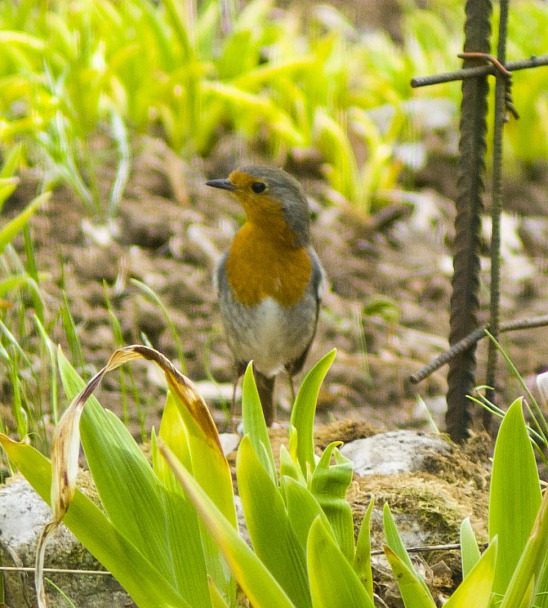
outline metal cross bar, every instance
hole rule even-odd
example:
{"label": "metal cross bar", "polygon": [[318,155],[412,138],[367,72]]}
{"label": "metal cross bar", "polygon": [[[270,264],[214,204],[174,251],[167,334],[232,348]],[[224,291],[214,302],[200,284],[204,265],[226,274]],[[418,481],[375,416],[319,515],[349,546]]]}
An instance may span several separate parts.
{"label": "metal cross bar", "polygon": [[[466,79],[486,75],[495,75],[498,69],[493,65],[485,65],[469,68],[465,68],[450,72],[429,76],[412,78],[411,83],[411,87],[416,88]],[[544,66],[548,66],[548,54],[541,56],[533,56],[529,59],[527,59],[505,63],[504,68],[510,72],[526,69]]]}
{"label": "metal cross bar", "polygon": [[[489,324],[484,324],[469,334],[464,338],[450,348],[444,351],[431,362],[409,378],[412,384],[417,384],[446,364],[456,356],[469,348],[487,335],[484,331],[490,329]],[[500,324],[499,329],[500,333],[521,330],[525,330],[540,327],[548,326],[548,315],[522,320],[507,321]]]}

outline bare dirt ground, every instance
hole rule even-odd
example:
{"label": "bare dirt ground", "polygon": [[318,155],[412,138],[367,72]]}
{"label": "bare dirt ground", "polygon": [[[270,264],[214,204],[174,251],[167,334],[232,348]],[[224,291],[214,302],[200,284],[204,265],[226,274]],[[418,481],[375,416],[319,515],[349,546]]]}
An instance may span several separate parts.
{"label": "bare dirt ground", "polygon": [[[155,291],[166,307],[183,347],[185,374],[202,385],[221,428],[226,423],[225,408],[233,371],[230,354],[223,338],[211,276],[216,261],[243,220],[243,211],[233,198],[204,186],[205,179],[227,176],[237,155],[223,150],[206,163],[184,164],[159,139],[145,138],[135,141],[133,172],[117,218],[110,224],[93,219],[69,191],[59,188],[51,202],[31,223],[39,269],[50,275],[43,285],[49,296],[47,305],[53,314],[60,302],[63,281],[84,350],[85,363],[93,370],[102,367],[116,346],[105,293],[121,325],[124,344],[141,343],[145,334],[150,343],[174,360],[177,356],[176,341],[158,306],[130,281],[136,278]],[[357,418],[387,429],[425,427],[425,414],[416,404],[417,394],[425,398],[439,424],[443,425],[445,368],[415,387],[408,378],[447,346],[454,206],[455,159],[434,159],[416,179],[420,186],[404,203],[397,202],[370,218],[362,217],[349,206],[329,204],[328,187],[317,171],[303,164],[287,167],[302,181],[309,196],[313,215],[313,240],[329,277],[330,287],[324,301],[317,334],[306,368],[335,346],[339,352],[317,404],[319,421]],[[502,319],[513,319],[545,314],[548,293],[546,173],[539,182],[508,181],[504,227]],[[526,379],[548,366],[548,328],[504,334],[503,342],[518,369]],[[156,424],[164,402],[155,379],[144,368],[135,372],[137,387],[151,405],[139,422],[147,429]],[[506,405],[522,392],[502,363],[499,371],[500,405]],[[105,406],[119,412],[119,381],[108,375],[103,390]],[[29,198],[36,182],[29,174],[11,206],[14,211]],[[280,421],[286,419],[289,406],[287,384],[282,376],[279,381]],[[488,240],[484,243],[482,301],[488,302]],[[479,348],[478,384],[483,383],[486,341]],[[107,190],[111,176],[105,166],[103,185]],[[137,410],[131,414],[138,435]]]}

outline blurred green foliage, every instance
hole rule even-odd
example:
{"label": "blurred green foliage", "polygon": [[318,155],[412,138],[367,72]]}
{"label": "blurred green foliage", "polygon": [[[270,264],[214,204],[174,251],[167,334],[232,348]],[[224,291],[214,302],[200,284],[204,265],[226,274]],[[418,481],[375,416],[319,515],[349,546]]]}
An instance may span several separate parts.
{"label": "blurred green foliage", "polygon": [[[458,83],[412,91],[409,78],[457,68],[461,62],[455,57],[462,47],[463,3],[452,0],[435,0],[425,9],[410,1],[402,2],[402,42],[395,42],[386,33],[357,27],[329,5],[295,5],[286,10],[277,9],[271,0],[253,0],[247,3],[208,1],[90,0],[40,2],[36,0],[0,4],[0,145],[24,139],[35,162],[47,162],[47,181],[64,180],[94,210],[114,215],[129,172],[131,133],[159,131],[174,149],[186,157],[209,154],[226,133],[233,132],[253,143],[265,144],[274,160],[281,163],[290,155],[300,158],[311,150],[318,152],[333,189],[364,211],[396,187],[403,166],[419,167],[425,158],[425,134],[430,131],[457,130]],[[509,157],[529,163],[548,155],[548,70],[536,69],[515,76],[515,100],[523,119],[508,126]],[[538,0],[525,0],[511,11],[508,59],[540,54],[548,45],[548,7]],[[108,205],[101,201],[97,165],[109,154],[117,158]],[[111,151],[97,150],[97,134],[110,137]]]}

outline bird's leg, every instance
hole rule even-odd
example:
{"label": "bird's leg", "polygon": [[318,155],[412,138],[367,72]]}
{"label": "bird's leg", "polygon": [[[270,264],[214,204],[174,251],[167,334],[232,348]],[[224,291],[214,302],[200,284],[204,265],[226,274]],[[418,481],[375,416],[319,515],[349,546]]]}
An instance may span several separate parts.
{"label": "bird's leg", "polygon": [[276,416],[276,403],[274,397],[274,389],[276,376],[269,377],[254,369],[254,375],[265,419],[266,425],[270,427],[274,421]]}
{"label": "bird's leg", "polygon": [[230,410],[230,417],[231,429],[234,434],[236,431],[235,417],[236,405],[236,401],[237,389],[240,376],[236,374],[233,384],[233,390],[231,403]]}
{"label": "bird's leg", "polygon": [[288,373],[287,375],[289,384],[291,396],[291,406],[293,406],[295,402],[295,398],[296,398],[294,385],[293,378],[292,374]]}

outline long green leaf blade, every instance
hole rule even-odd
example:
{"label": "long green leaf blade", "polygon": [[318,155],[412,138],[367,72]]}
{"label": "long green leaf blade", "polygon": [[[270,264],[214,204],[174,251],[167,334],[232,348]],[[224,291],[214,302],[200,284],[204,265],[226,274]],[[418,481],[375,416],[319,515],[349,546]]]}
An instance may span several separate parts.
{"label": "long green leaf blade", "polygon": [[532,530],[507,589],[500,608],[512,608],[516,606],[530,606],[531,602],[525,603],[527,599],[531,599],[537,593],[537,600],[534,606],[545,606],[548,589],[546,586],[548,578],[547,574],[548,564],[548,493],[545,491],[540,509]]}
{"label": "long green leaf blade", "polygon": [[466,517],[461,524],[460,533],[461,559],[462,564],[463,578],[465,579],[469,573],[479,560],[481,555],[476,538],[470,523],[470,519]]}
{"label": "long green leaf blade", "polygon": [[[194,606],[208,608],[210,604],[207,576],[197,516],[182,497],[169,491],[162,485],[131,435],[120,420],[112,413],[103,409],[95,398],[91,397],[83,413],[81,422],[82,444],[97,489],[106,512],[116,528],[127,538],[153,563],[162,571],[174,587]],[[75,396],[85,385],[64,356],[59,353],[59,366],[64,387],[70,397]]]}
{"label": "long green leaf blade", "polygon": [[401,595],[404,602],[405,608],[435,608],[436,605],[428,589],[423,584],[423,582],[412,567],[410,568],[404,560],[389,547],[385,545],[384,550],[388,561],[396,578]]}
{"label": "long green leaf blade", "polygon": [[374,608],[373,602],[363,586],[352,566],[343,555],[332,536],[321,520],[317,518],[311,526],[308,542],[307,559],[312,599],[314,608]]}
{"label": "long green leaf blade", "polygon": [[[96,505],[81,492],[77,490],[73,501],[63,521],[88,550],[105,566],[122,585],[141,608],[192,608],[161,573],[119,532]],[[14,442],[4,435],[0,435],[0,443],[12,461],[41,497],[49,504],[51,488],[51,464],[43,455],[27,444]]]}
{"label": "long green leaf blade", "polygon": [[304,476],[307,477],[307,463],[312,471],[315,467],[313,428],[317,400],[321,385],[336,355],[336,348],[319,360],[309,372],[303,381],[297,395],[291,417],[290,425],[296,429],[298,441],[297,446],[297,458]]}
{"label": "long green leaf blade", "polygon": [[273,576],[240,536],[229,521],[225,517],[191,475],[174,456],[166,445],[159,441],[159,449],[171,467],[183,487],[188,498],[192,501],[205,525],[221,549],[229,565],[252,605],[256,608],[296,608]]}
{"label": "long green leaf blade", "polygon": [[312,606],[307,580],[305,553],[298,540],[291,526],[280,491],[268,474],[255,452],[249,437],[245,436],[239,447],[237,461],[237,470],[238,486],[248,530],[255,552],[276,579],[295,605],[305,608]]}
{"label": "long green leaf blade", "polygon": [[259,396],[253,374],[252,363],[250,362],[247,367],[243,378],[242,407],[242,416],[244,428],[244,434],[248,435],[256,454],[271,478],[275,483],[277,480],[276,471],[273,453]]}
{"label": "long green leaf blade", "polygon": [[299,542],[304,552],[306,552],[307,544],[311,525],[319,516],[328,530],[332,531],[329,521],[327,517],[316,499],[307,488],[291,477],[284,477],[282,480],[282,490],[284,493],[289,520]]}
{"label": "long green leaf blade", "polygon": [[[385,549],[392,568],[396,567],[395,573],[397,577],[400,590],[405,602],[404,589],[410,590],[410,601],[414,599],[417,586],[423,587],[421,597],[428,598],[428,603],[423,605],[434,608],[435,603],[425,582],[421,576],[416,572],[398,531],[389,507],[388,503],[385,503],[383,510],[383,519],[385,535],[388,545],[390,557]],[[409,576],[415,578],[414,582],[409,580]],[[397,559],[391,557],[393,553]],[[404,578],[400,579],[400,574]],[[403,585],[403,589],[400,583],[401,581]]]}
{"label": "long green leaf blade", "polygon": [[502,421],[494,451],[489,503],[489,539],[498,538],[499,548],[493,592],[497,594],[504,594],[527,542],[541,503],[541,495],[538,474],[533,450],[524,420],[521,397],[511,405]]}
{"label": "long green leaf blade", "polygon": [[373,580],[371,560],[371,547],[370,524],[372,514],[374,506],[374,498],[372,498],[364,515],[360,529],[356,546],[354,561],[354,568],[357,574],[369,595],[373,600]]}
{"label": "long green leaf blade", "polygon": [[495,573],[495,567],[497,552],[497,541],[495,538],[487,549],[470,571],[445,605],[445,608],[468,608],[472,606],[475,608],[489,608],[491,601],[491,595]]}

